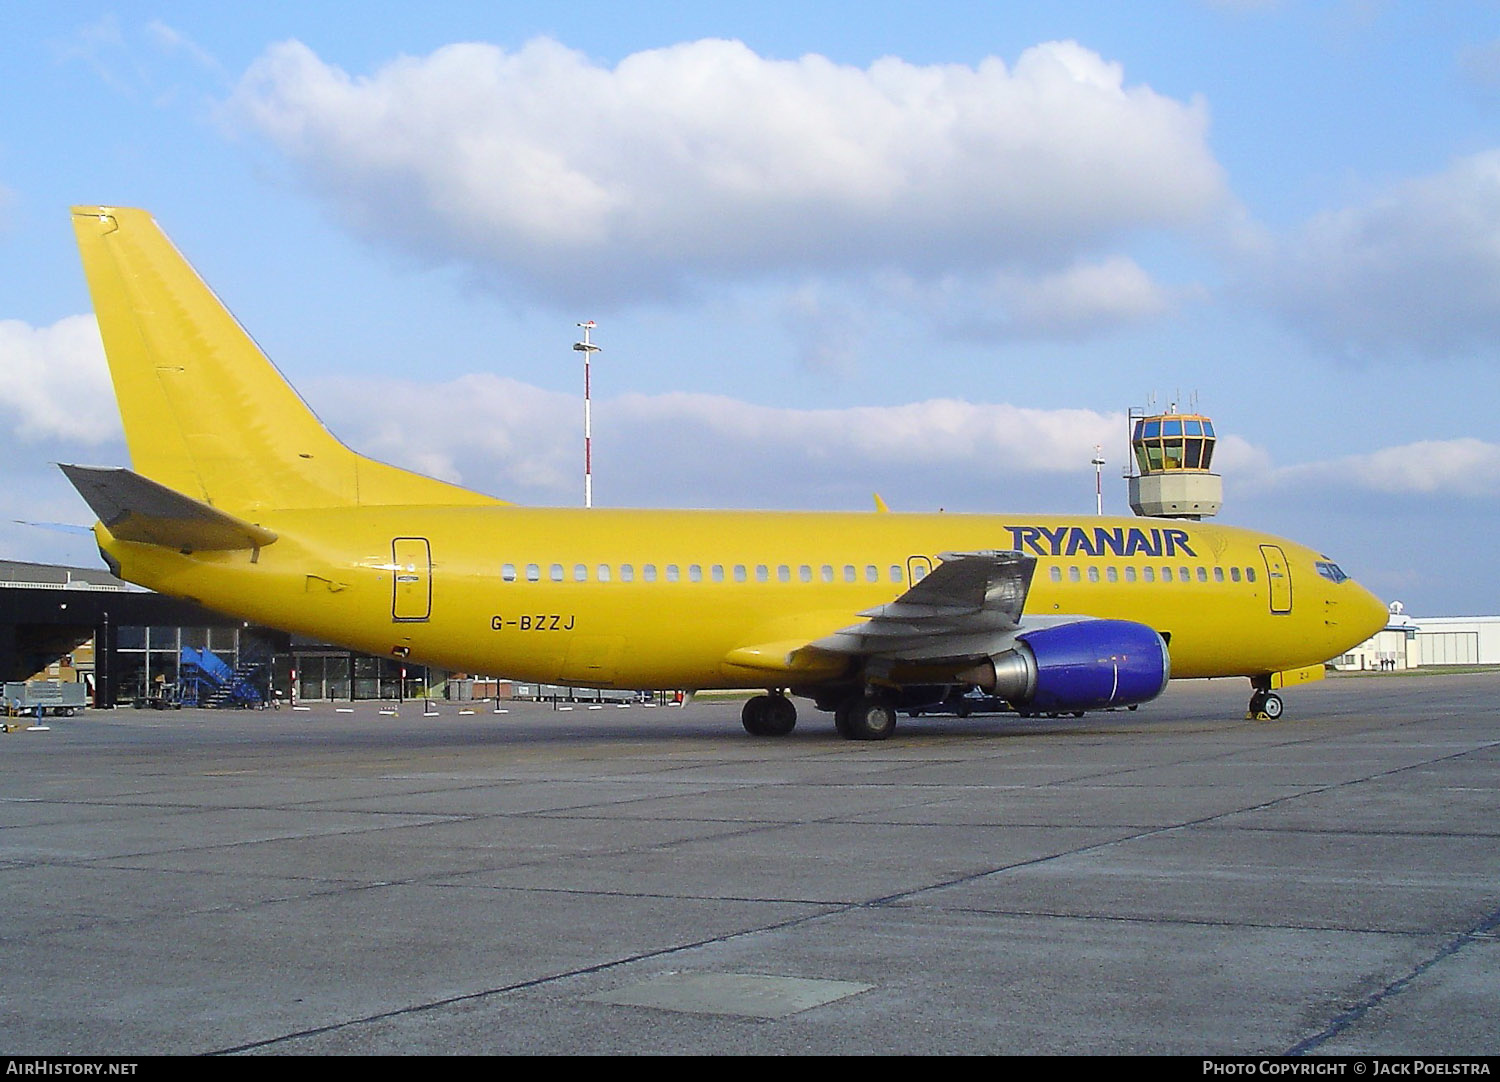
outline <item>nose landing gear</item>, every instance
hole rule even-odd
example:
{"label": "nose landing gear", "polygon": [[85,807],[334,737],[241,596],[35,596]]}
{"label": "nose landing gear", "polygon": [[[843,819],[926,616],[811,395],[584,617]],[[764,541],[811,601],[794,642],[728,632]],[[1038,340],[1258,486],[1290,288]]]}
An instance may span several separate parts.
{"label": "nose landing gear", "polygon": [[1281,697],[1273,691],[1262,689],[1257,689],[1252,693],[1246,716],[1246,720],[1278,720],[1283,714],[1284,707]]}

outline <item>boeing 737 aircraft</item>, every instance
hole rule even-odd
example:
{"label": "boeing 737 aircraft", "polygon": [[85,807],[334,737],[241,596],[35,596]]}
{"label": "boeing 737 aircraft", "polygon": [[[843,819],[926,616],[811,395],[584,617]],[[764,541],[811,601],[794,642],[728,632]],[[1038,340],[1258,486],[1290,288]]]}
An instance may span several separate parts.
{"label": "boeing 737 aircraft", "polygon": [[734,512],[525,508],[361,457],[327,431],[144,211],[109,207],[74,208],[73,220],[120,408],[133,468],[61,467],[100,519],[93,529],[105,560],[121,578],[243,619],[386,656],[531,681],[604,688],[764,688],[743,707],[743,727],[754,735],[786,735],[797,721],[791,696],[811,698],[847,739],[889,738],[899,708],[965,685],[987,689],[1024,714],[1074,713],[1147,703],[1172,677],[1249,677],[1252,715],[1280,717],[1279,688],[1322,675],[1322,663],[1385,626],[1384,605],[1315,550],[1250,530],[1159,519],[1006,515]]}

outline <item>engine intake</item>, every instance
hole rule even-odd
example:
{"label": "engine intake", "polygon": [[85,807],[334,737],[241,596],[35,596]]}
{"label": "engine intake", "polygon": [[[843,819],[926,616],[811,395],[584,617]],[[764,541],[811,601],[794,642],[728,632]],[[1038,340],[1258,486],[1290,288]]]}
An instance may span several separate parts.
{"label": "engine intake", "polygon": [[1162,692],[1170,676],[1170,660],[1165,640],[1153,629],[1132,621],[1088,620],[1018,634],[1015,646],[958,675],[958,679],[1000,696],[1018,708],[1026,710],[1068,712],[1138,704],[1152,700]]}

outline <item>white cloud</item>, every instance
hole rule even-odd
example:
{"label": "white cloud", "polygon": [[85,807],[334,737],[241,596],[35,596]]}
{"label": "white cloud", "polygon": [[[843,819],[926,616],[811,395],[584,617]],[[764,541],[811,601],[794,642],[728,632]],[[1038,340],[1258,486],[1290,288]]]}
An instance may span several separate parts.
{"label": "white cloud", "polygon": [[[1228,202],[1221,171],[1206,144],[1207,109],[1125,83],[1122,69],[1073,42],[1051,42],[1026,50],[1012,67],[992,57],[974,65],[918,65],[887,57],[861,70],[813,54],[791,62],[762,58],[737,41],[703,40],[632,54],[610,69],[545,38],[511,52],[486,44],[455,44],[357,78],[326,63],[298,41],[274,46],[246,72],[229,113],[266,138],[358,229],[440,260],[456,259],[556,299],[662,296],[700,277],[745,278],[779,270],[860,276],[884,267],[919,275],[1026,268],[1055,274],[1130,230],[1192,228],[1221,213]],[[1077,281],[1061,302],[1076,309],[1088,291]],[[1027,295],[1038,306],[1057,285],[1044,283]],[[1097,264],[1119,276],[1119,263]]]}
{"label": "white cloud", "polygon": [[1459,160],[1445,172],[1403,183],[1371,202],[1316,217],[1295,236],[1261,253],[1259,289],[1291,322],[1324,346],[1355,356],[1453,355],[1476,349],[1490,350],[1500,333],[1500,149]]}
{"label": "white cloud", "polygon": [[1162,313],[1170,306],[1167,296],[1134,261],[1117,255],[1102,263],[1078,264],[1061,273],[1034,280],[1008,280],[1001,285],[1001,294],[1009,297],[1009,305],[1017,325],[1035,331],[1076,331],[1100,322],[1132,322]]}
{"label": "white cloud", "polygon": [[1467,437],[1448,440],[1422,441],[1328,461],[1297,465],[1273,470],[1263,478],[1263,484],[1273,489],[1324,490],[1331,486],[1346,489],[1359,489],[1388,496],[1450,497],[1465,499],[1500,498],[1500,444]]}
{"label": "white cloud", "polygon": [[[1069,471],[1079,476],[1078,496],[1091,495],[1093,445],[1118,440],[1125,431],[1125,416],[1082,410],[1042,410],[939,399],[897,406],[804,410],[759,406],[717,395],[673,393],[658,395],[630,394],[594,404],[596,477],[609,479],[607,503],[620,504],[813,507],[863,505],[873,489],[895,486],[915,499],[992,505],[1029,486],[1041,489]],[[581,401],[492,375],[473,375],[439,385],[363,380],[352,386],[328,381],[315,389],[326,419],[353,447],[386,460],[526,503],[571,503],[581,494]]]}
{"label": "white cloud", "polygon": [[1197,285],[1174,290],[1159,283],[1133,259],[1120,254],[1097,260],[1080,260],[1055,271],[1006,268],[981,277],[951,273],[929,282],[906,274],[883,274],[877,284],[878,301],[870,308],[881,311],[894,306],[918,313],[954,337],[998,341],[1031,340],[1076,341],[1141,324],[1169,313],[1182,302],[1200,298],[1204,292]]}
{"label": "white cloud", "polygon": [[[604,504],[654,506],[863,507],[877,489],[903,508],[1088,512],[1093,507],[1092,459],[1096,443],[1106,448],[1108,477],[1117,479],[1127,427],[1124,414],[1077,409],[1048,410],[940,399],[890,406],[808,409],[761,406],[717,394],[630,394],[594,403],[596,491]],[[326,381],[315,390],[334,405],[322,411],[335,431],[365,453],[522,503],[573,504],[582,494],[582,403],[578,398],[483,373],[440,384]],[[1277,467],[1267,449],[1232,434],[1220,436],[1214,467],[1225,477],[1227,507],[1311,501],[1327,510],[1368,506],[1371,498],[1492,499],[1500,495],[1500,444],[1473,438],[1417,442],[1334,459]]]}
{"label": "white cloud", "polygon": [[0,398],[0,419],[24,441],[31,442],[61,438],[95,445],[120,436],[120,424],[97,325],[92,314],[66,317],[48,327],[37,328],[18,320],[0,320],[0,384],[6,391]]}
{"label": "white cloud", "polygon": [[185,34],[159,20],[150,20],[145,29],[147,35],[163,53],[183,55],[200,68],[220,78],[227,78],[228,74],[221,63],[210,53]]}

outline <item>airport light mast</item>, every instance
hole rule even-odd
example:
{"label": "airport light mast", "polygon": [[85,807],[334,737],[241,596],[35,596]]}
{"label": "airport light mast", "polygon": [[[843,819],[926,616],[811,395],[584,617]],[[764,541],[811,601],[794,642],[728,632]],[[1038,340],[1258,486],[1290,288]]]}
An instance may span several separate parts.
{"label": "airport light mast", "polygon": [[582,352],[584,357],[585,388],[584,401],[584,495],[586,508],[592,507],[591,434],[591,354],[599,351],[600,347],[591,343],[590,336],[596,325],[593,320],[576,324],[584,331],[583,341],[574,343],[573,350]]}
{"label": "airport light mast", "polygon": [[1096,514],[1102,517],[1102,467],[1105,463],[1101,444],[1096,444],[1094,448],[1095,453],[1091,462],[1095,469],[1096,479]]}

